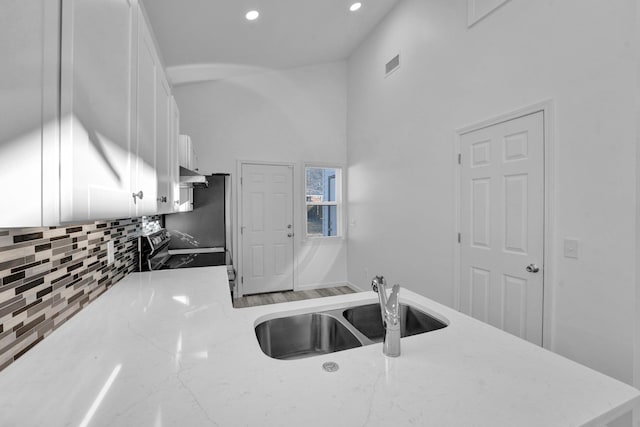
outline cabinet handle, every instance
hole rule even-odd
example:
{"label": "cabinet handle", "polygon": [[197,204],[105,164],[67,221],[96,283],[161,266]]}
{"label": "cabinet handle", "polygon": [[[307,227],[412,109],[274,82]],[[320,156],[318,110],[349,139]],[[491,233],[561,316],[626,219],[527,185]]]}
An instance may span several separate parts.
{"label": "cabinet handle", "polygon": [[136,204],[136,198],[140,198],[138,199],[142,200],[144,195],[142,190],[141,190],[137,193],[132,193],[132,196],[134,200],[134,204]]}
{"label": "cabinet handle", "polygon": [[166,203],[167,203],[167,196],[162,196],[157,198],[157,202]]}

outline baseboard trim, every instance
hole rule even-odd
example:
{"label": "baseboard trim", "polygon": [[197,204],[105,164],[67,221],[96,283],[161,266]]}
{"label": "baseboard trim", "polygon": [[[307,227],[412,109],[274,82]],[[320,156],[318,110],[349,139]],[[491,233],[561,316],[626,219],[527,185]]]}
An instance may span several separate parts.
{"label": "baseboard trim", "polygon": [[353,290],[357,292],[365,292],[371,289],[363,289],[359,287],[352,283],[348,282],[344,284]]}
{"label": "baseboard trim", "polygon": [[319,289],[331,288],[335,287],[346,286],[352,289],[357,291],[357,288],[354,288],[350,283],[346,282],[336,282],[332,283],[314,284],[299,286],[294,288],[294,291],[305,291]]}

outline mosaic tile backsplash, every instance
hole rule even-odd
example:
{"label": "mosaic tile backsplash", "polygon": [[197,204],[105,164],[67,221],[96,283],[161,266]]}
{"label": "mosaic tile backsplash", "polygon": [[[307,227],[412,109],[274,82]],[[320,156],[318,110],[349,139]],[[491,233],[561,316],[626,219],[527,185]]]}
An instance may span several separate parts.
{"label": "mosaic tile backsplash", "polygon": [[[55,329],[128,274],[136,269],[138,261],[137,242],[142,226],[138,218],[95,222],[68,226],[21,229],[0,229],[0,371],[6,367],[46,337]],[[109,241],[114,241],[115,261],[108,266],[107,247]]]}

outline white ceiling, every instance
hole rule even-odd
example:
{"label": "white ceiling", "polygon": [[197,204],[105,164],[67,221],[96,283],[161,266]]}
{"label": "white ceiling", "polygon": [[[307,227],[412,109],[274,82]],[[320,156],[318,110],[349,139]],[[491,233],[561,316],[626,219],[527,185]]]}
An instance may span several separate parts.
{"label": "white ceiling", "polygon": [[[356,0],[142,0],[148,15],[170,77],[176,83],[223,77],[251,72],[257,69],[281,69],[334,61],[346,58],[381,20],[399,0],[359,0],[364,4],[358,12],[349,12],[349,6]],[[250,22],[245,19],[245,12],[256,8],[261,14],[257,21]]]}

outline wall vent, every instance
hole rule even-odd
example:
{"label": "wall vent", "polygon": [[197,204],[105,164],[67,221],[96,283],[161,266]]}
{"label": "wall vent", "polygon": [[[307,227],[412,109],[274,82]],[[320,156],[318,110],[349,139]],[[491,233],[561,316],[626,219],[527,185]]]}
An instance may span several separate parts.
{"label": "wall vent", "polygon": [[398,54],[388,62],[386,63],[385,68],[385,75],[387,76],[399,68],[400,64],[400,55]]}

